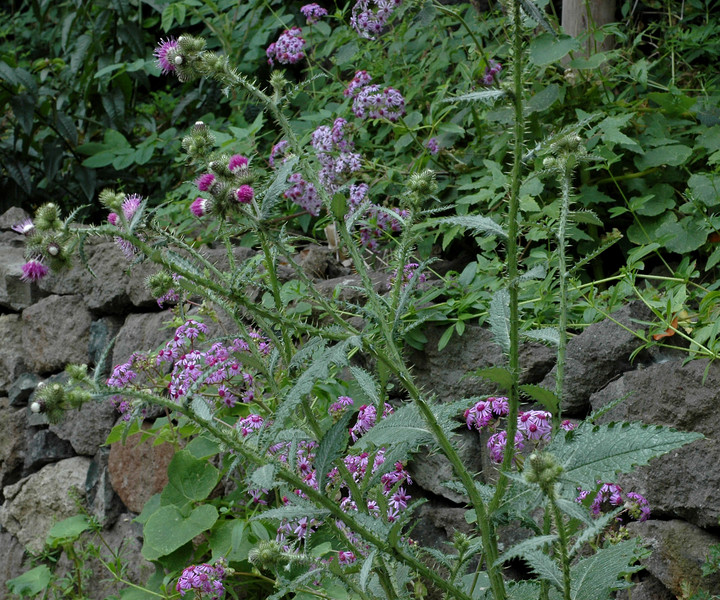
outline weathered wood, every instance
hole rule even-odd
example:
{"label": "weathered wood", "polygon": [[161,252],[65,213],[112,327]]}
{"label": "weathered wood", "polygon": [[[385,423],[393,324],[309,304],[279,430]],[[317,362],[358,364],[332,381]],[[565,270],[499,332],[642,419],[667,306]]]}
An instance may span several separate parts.
{"label": "weathered wood", "polygon": [[[575,37],[589,31],[595,30],[615,20],[616,0],[563,0],[561,20],[563,28],[566,34]],[[601,41],[597,43],[591,35],[585,44],[585,56],[612,49],[614,45],[614,36],[607,36]]]}

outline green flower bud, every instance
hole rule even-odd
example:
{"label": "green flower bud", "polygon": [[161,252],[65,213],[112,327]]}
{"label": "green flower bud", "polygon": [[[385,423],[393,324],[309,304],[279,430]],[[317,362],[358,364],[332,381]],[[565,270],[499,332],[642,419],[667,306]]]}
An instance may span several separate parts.
{"label": "green flower bud", "polygon": [[531,483],[537,483],[546,495],[550,496],[554,496],[554,487],[564,469],[555,462],[555,458],[550,454],[546,452],[533,452],[528,458],[525,464],[525,479]]}
{"label": "green flower bud", "polygon": [[279,562],[283,554],[280,545],[276,542],[271,540],[269,541],[261,541],[249,552],[248,557],[249,562],[258,568],[270,568]]}
{"label": "green flower bud", "polygon": [[420,197],[425,197],[433,194],[437,189],[437,185],[435,179],[435,173],[431,170],[427,169],[419,173],[413,173],[410,177],[407,185],[410,191]]}
{"label": "green flower bud", "polygon": [[158,298],[163,296],[173,287],[175,283],[170,273],[164,270],[162,270],[150,276],[146,280],[146,286],[153,297]]}
{"label": "green flower bud", "polygon": [[114,190],[105,188],[99,193],[99,200],[103,206],[109,210],[109,211],[119,213],[122,209],[122,205],[125,198],[123,194],[116,193]]}
{"label": "green flower bud", "polygon": [[58,206],[53,203],[48,203],[38,208],[34,221],[35,227],[39,232],[58,231],[62,228],[62,222],[60,218],[60,211]]}

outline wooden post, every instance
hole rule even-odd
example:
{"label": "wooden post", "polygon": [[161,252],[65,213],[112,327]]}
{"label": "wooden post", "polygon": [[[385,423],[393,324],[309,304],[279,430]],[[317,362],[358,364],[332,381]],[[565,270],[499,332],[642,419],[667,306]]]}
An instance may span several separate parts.
{"label": "wooden post", "polygon": [[[561,20],[564,32],[573,37],[599,28],[615,20],[616,0],[563,0]],[[587,41],[585,48],[585,57],[595,53],[612,49],[614,45],[614,36],[607,36],[600,42],[596,42],[591,36]]]}

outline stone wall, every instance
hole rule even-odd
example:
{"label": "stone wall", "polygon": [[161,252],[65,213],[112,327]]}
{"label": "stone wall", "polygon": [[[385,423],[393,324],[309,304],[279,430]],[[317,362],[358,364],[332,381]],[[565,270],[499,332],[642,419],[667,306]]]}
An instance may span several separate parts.
{"label": "stone wall", "polygon": [[[119,417],[110,403],[88,404],[56,426],[28,410],[37,384],[57,380],[68,362],[95,364],[110,340],[116,337],[111,364],[123,363],[134,350],[153,350],[166,340],[163,322],[168,318],[142,284],[153,268],[142,264],[128,273],[128,263],[113,241],[96,240],[86,249],[94,276],[79,264],[61,276],[52,275],[35,285],[22,281],[23,238],[9,229],[28,215],[15,207],[0,217],[0,511],[0,599],[7,597],[5,582],[27,568],[28,552],[39,552],[52,523],[77,513],[71,488],[103,523],[107,539],[123,545],[134,581],[141,582],[153,568],[139,557],[141,527],[132,521],[149,497],[162,489],[166,481],[165,470],[172,453],[171,447],[137,443],[102,445]],[[633,600],[680,598],[683,583],[698,586],[703,556],[711,544],[719,542],[720,494],[720,366],[702,361],[684,363],[685,356],[656,349],[640,354],[632,364],[628,359],[640,343],[634,335],[610,319],[590,327],[569,342],[565,416],[579,418],[623,395],[629,398],[606,415],[605,420],[631,419],[703,433],[707,438],[680,449],[621,479],[621,485],[646,495],[654,511],[650,521],[631,525],[633,532],[645,539],[653,551],[632,595]],[[501,363],[503,356],[486,329],[469,325],[459,343],[455,339],[442,354],[435,351],[443,329],[428,328],[426,350],[408,355],[424,388],[447,400],[495,392],[491,383],[464,375],[476,369]],[[418,457],[410,467],[416,485],[411,494],[428,497],[412,535],[425,543],[437,543],[466,527],[462,496],[442,485],[452,472],[447,462],[433,455]],[[350,294],[352,278],[327,252],[312,248],[297,257],[318,280],[319,288],[331,291],[339,284]],[[554,351],[537,344],[526,344],[522,349],[523,382],[554,386]],[[464,454],[471,467],[491,481],[494,473],[476,433],[462,430]],[[632,330],[643,327],[637,323],[650,318],[641,305],[630,304],[612,318]],[[89,597],[103,599],[109,591],[99,570]],[[507,544],[522,537],[522,532],[509,528],[503,534]],[[720,589],[720,580],[703,580],[703,587]],[[220,264],[224,252],[206,251]],[[249,250],[238,249],[238,259],[247,258]],[[378,275],[378,288],[388,285]]]}

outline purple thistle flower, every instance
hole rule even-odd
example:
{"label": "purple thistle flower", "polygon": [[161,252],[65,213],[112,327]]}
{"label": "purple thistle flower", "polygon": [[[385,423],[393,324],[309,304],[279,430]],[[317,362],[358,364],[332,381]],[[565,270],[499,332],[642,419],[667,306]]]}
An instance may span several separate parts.
{"label": "purple thistle flower", "polygon": [[211,201],[205,198],[201,197],[197,197],[193,202],[190,207],[191,212],[197,217],[200,218],[204,216],[209,212],[211,205]]}
{"label": "purple thistle flower", "polygon": [[237,170],[247,167],[248,163],[248,159],[241,155],[237,154],[232,156],[229,160],[228,165],[228,169],[233,173]]}
{"label": "purple thistle flower", "polygon": [[254,196],[254,189],[249,185],[245,184],[239,187],[235,192],[236,198],[239,203],[243,204],[247,204],[251,202]]}
{"label": "purple thistle flower", "polygon": [[308,25],[311,25],[315,23],[321,18],[328,15],[327,10],[314,3],[301,6],[300,11],[306,19]]}
{"label": "purple thistle flower", "polygon": [[501,64],[491,59],[489,64],[486,68],[482,80],[483,84],[487,86],[491,85],[496,82],[499,78],[499,73],[501,72],[502,68]]}
{"label": "purple thistle flower", "polygon": [[109,223],[114,226],[118,226],[119,220],[119,216],[116,212],[113,212],[109,213],[107,218],[108,222]]}
{"label": "purple thistle flower", "polygon": [[275,160],[278,155],[284,156],[287,151],[289,143],[287,140],[282,140],[273,146],[268,161],[271,167],[275,167]]}
{"label": "purple thistle flower", "polygon": [[196,181],[197,188],[201,191],[209,191],[211,187],[215,181],[215,174],[207,173],[200,176]]}
{"label": "purple thistle flower", "polygon": [[175,71],[178,64],[182,64],[182,57],[179,53],[178,41],[173,38],[166,40],[161,40],[158,46],[154,52],[154,56],[156,57],[156,63],[164,75],[172,71]]}
{"label": "purple thistle flower", "polygon": [[12,226],[11,229],[16,232],[27,236],[33,233],[34,229],[35,229],[33,221],[28,217],[19,223]]}
{"label": "purple thistle flower", "polygon": [[21,280],[26,281],[35,282],[39,281],[49,273],[49,269],[38,259],[31,259],[22,266],[22,273]]}

